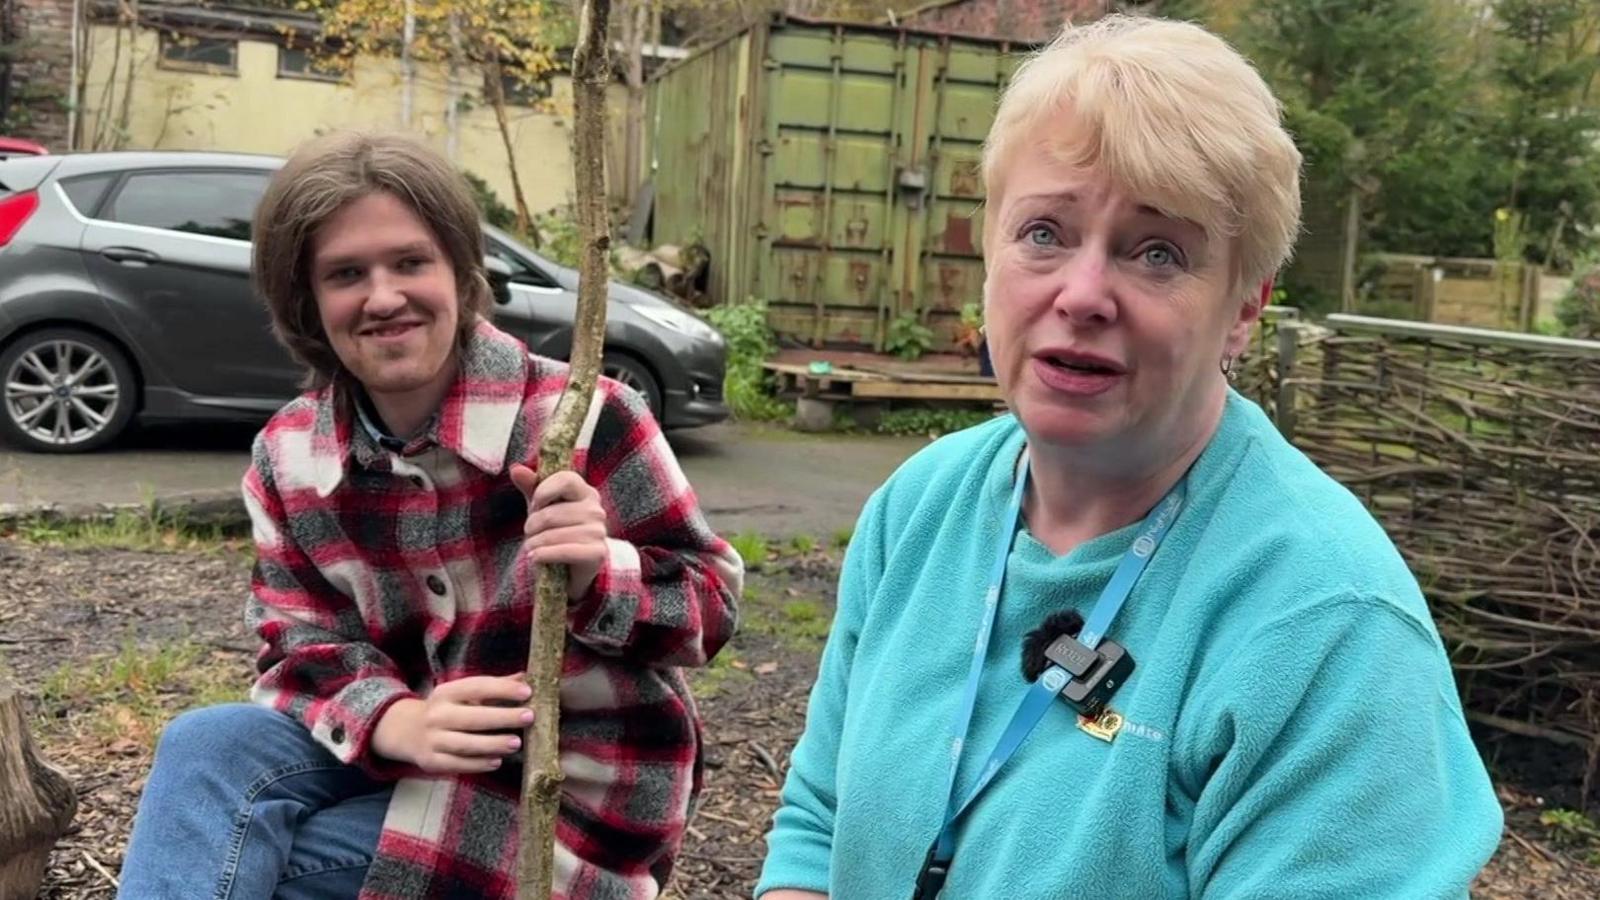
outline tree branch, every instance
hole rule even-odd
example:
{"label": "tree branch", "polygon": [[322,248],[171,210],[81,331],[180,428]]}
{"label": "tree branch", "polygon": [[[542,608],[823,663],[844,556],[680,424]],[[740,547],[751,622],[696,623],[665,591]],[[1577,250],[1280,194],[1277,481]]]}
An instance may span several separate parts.
{"label": "tree branch", "polygon": [[[577,436],[591,403],[599,371],[605,326],[610,242],[605,176],[605,105],[610,72],[607,34],[611,0],[584,0],[580,13],[578,42],[572,65],[575,106],[574,161],[577,218],[582,247],[577,308],[568,384],[543,435],[537,472],[541,478],[569,468]],[[559,685],[566,634],[567,574],[564,566],[540,565],[536,571],[536,601],[527,670],[535,719],[527,734],[517,883],[519,900],[549,900],[552,892],[555,828],[562,778],[559,762]]]}

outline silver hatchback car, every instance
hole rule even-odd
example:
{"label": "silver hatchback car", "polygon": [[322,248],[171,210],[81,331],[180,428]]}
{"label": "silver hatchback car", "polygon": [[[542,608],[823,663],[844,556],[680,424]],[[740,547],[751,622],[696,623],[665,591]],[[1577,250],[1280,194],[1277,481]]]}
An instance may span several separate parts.
{"label": "silver hatchback car", "polygon": [[[263,420],[298,392],[299,370],[271,333],[268,314],[250,286],[250,233],[254,210],[281,157],[183,152],[122,152],[0,159],[0,440],[40,452],[80,452],[103,447],[135,420]],[[666,429],[708,424],[728,416],[721,394],[727,349],[720,333],[693,313],[654,293],[613,281],[608,308],[605,373],[641,391]],[[564,360],[570,348],[578,275],[528,249],[505,233],[485,225],[487,262],[496,285],[495,323],[544,355]]]}

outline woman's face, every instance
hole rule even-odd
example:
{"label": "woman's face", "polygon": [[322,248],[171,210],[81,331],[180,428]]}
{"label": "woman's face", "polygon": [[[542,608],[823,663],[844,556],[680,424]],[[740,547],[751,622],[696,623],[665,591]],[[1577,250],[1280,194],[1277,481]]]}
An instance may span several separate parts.
{"label": "woman's face", "polygon": [[1177,441],[1197,440],[1219,408],[1225,383],[1220,360],[1242,350],[1259,308],[1232,289],[1233,242],[1186,221],[1170,218],[1128,193],[1097,169],[1078,169],[1042,149],[1042,143],[1024,141],[1007,162],[997,196],[991,198],[984,239],[987,274],[985,285],[985,327],[998,382],[1033,442],[1105,453],[1106,462],[1135,462]]}

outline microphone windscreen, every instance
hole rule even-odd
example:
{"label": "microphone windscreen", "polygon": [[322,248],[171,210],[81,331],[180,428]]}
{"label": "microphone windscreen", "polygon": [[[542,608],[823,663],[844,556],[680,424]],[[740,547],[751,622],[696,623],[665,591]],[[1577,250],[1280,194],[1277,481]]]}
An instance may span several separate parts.
{"label": "microphone windscreen", "polygon": [[1050,644],[1063,635],[1076,637],[1083,627],[1084,621],[1080,613],[1072,609],[1051,613],[1038,628],[1031,631],[1024,637],[1022,659],[1022,672],[1029,683],[1035,681],[1050,664],[1045,654]]}

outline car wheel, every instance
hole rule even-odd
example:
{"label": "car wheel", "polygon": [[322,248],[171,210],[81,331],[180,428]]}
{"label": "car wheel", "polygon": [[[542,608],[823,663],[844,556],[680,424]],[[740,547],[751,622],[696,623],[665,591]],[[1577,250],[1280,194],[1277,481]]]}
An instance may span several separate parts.
{"label": "car wheel", "polygon": [[125,354],[105,339],[85,331],[69,328],[54,328],[23,335],[0,353],[0,435],[16,446],[36,452],[69,453],[96,450],[117,437],[132,419],[136,402],[136,379]]}
{"label": "car wheel", "polygon": [[653,374],[641,363],[631,357],[618,354],[608,354],[603,358],[602,371],[604,375],[615,380],[636,391],[645,399],[653,416],[661,424],[662,414],[662,391]]}

